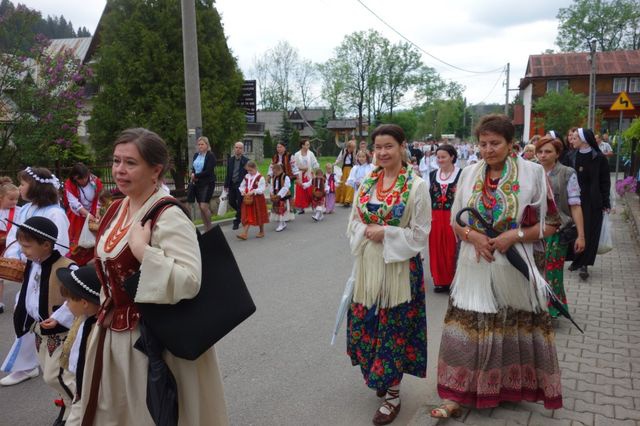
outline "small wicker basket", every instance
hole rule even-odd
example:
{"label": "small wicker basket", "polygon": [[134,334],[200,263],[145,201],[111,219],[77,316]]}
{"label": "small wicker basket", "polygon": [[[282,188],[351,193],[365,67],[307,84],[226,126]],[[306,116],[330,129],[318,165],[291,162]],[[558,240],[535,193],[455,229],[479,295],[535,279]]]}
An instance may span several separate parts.
{"label": "small wicker basket", "polygon": [[22,283],[26,264],[18,259],[8,258],[3,257],[4,254],[7,248],[14,244],[18,240],[14,240],[9,246],[7,246],[0,257],[0,279],[8,280]]}

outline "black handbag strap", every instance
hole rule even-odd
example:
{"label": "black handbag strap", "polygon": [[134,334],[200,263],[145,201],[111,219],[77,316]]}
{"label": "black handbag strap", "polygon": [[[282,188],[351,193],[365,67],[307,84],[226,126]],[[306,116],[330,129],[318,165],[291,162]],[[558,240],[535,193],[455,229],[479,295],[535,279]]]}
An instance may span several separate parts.
{"label": "black handbag strap", "polygon": [[190,220],[190,215],[188,211],[183,204],[179,202],[176,198],[169,196],[159,199],[152,207],[144,216],[141,221],[142,225],[144,226],[148,220],[152,220],[152,225],[154,225],[157,220],[159,216],[167,207],[172,206],[176,206],[180,208],[187,216]]}

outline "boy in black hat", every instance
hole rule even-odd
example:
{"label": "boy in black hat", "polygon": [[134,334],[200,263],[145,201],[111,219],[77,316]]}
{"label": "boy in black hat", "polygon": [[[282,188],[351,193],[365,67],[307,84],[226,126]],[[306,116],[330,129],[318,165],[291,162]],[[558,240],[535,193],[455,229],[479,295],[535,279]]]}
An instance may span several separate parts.
{"label": "boy in black hat", "polygon": [[[81,396],[83,376],[86,356],[86,348],[89,336],[97,319],[96,315],[100,307],[100,282],[94,266],[83,266],[78,269],[62,268],[57,271],[57,276],[62,284],[61,293],[64,298],[69,309],[75,318],[67,339],[64,344],[61,359],[61,367],[75,375],[76,389],[76,401],[80,400]],[[79,404],[74,404],[71,409],[70,418],[75,417],[74,407],[81,409]],[[78,419],[83,413],[78,412]]]}
{"label": "boy in black hat", "polygon": [[67,336],[67,332],[73,321],[73,315],[65,304],[60,291],[61,284],[57,276],[57,270],[69,267],[73,262],[59,253],[55,248],[59,230],[49,218],[35,216],[28,219],[22,224],[13,223],[17,228],[16,238],[27,261],[24,275],[24,279],[14,313],[14,328],[18,338],[32,330],[36,336],[36,348],[45,383],[60,393],[65,403],[62,407],[55,424],[64,424],[65,406],[70,406],[75,390],[75,382],[72,374],[60,368],[60,358],[63,343]]}

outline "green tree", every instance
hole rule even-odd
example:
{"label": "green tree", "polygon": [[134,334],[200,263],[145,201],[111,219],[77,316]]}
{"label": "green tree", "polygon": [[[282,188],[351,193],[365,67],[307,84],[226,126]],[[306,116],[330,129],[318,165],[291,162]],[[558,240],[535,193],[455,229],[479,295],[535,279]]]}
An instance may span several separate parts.
{"label": "green tree", "polygon": [[259,58],[255,60],[254,67],[254,72],[257,77],[257,82],[260,95],[260,103],[263,110],[278,111],[287,111],[296,103],[295,86],[294,78],[295,80],[297,70],[300,65],[300,58],[298,50],[292,46],[286,41],[281,41],[273,48],[268,50]]}
{"label": "green tree", "polygon": [[265,136],[263,142],[263,150],[265,158],[272,157],[275,151],[275,145],[273,139],[269,130],[265,130]]}
{"label": "green tree", "polygon": [[603,51],[626,49],[636,50],[640,48],[640,0],[574,0],[569,7],[559,9],[557,17],[559,21],[559,29],[556,44],[564,51],[583,51],[589,49],[588,42],[594,38],[597,42],[597,47]]}
{"label": "green tree", "polygon": [[[187,136],[180,3],[173,0],[142,1],[134,0],[112,0],[102,20],[101,42],[96,69],[97,81],[101,91],[96,95],[90,124],[91,140],[103,156],[111,151],[111,144],[119,132],[128,127],[146,127],[160,134],[167,143],[173,158],[174,168],[172,172],[177,188],[183,188],[188,167],[187,150]],[[203,133],[222,152],[242,135],[245,124],[243,112],[235,105],[241,90],[243,78],[227,45],[220,19],[212,0],[196,1],[196,11]]]}
{"label": "green tree", "polygon": [[535,101],[533,106],[533,110],[538,116],[535,120],[536,126],[544,128],[546,130],[552,129],[556,130],[565,135],[569,129],[574,126],[578,126],[583,123],[586,117],[588,106],[588,99],[587,95],[574,93],[569,89],[558,92],[552,91]]}
{"label": "green tree", "polygon": [[335,115],[339,117],[343,116],[347,111],[345,92],[345,83],[342,76],[346,72],[342,69],[345,65],[341,63],[335,58],[331,58],[326,62],[317,66],[321,77],[322,83],[321,97],[328,105],[330,109],[334,111]]}

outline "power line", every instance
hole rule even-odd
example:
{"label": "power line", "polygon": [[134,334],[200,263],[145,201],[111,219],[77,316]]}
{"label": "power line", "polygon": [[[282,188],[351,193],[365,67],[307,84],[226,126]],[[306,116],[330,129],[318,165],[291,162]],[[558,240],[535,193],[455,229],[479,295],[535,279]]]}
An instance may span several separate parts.
{"label": "power line", "polygon": [[501,72],[489,93],[487,94],[483,100],[478,103],[481,104],[485,102],[491,95],[495,89],[502,76],[506,69],[506,67],[502,69],[502,72]]}
{"label": "power line", "polygon": [[462,68],[449,63],[435,56],[424,49],[409,39],[389,24],[365,4],[364,4],[362,0],[356,0],[361,5],[381,22],[399,36],[418,49],[425,54],[439,62],[450,67],[467,73],[476,74],[489,74],[494,73],[501,70],[504,71],[504,67],[493,69],[495,70],[483,71],[473,71]]}

